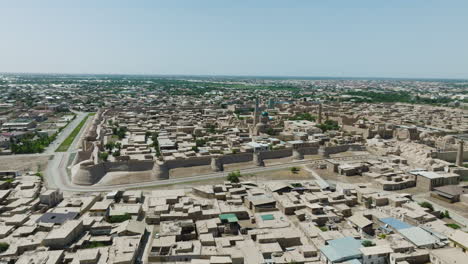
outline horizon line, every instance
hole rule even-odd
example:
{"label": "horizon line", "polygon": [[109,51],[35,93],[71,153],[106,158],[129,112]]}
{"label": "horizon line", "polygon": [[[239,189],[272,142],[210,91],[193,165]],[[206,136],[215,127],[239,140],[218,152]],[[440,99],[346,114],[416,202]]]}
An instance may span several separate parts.
{"label": "horizon line", "polygon": [[456,81],[468,81],[468,77],[466,78],[440,77],[372,77],[350,76],[319,76],[283,75],[252,75],[220,74],[161,74],[139,73],[65,73],[43,72],[0,72],[0,74],[13,75],[51,75],[49,76],[58,75],[83,76],[138,76],[145,77],[143,76],[152,77],[224,77],[247,78],[253,78],[268,79],[266,78],[299,79],[303,78],[312,79],[328,79],[358,79],[365,80],[369,79],[376,80],[433,80]]}

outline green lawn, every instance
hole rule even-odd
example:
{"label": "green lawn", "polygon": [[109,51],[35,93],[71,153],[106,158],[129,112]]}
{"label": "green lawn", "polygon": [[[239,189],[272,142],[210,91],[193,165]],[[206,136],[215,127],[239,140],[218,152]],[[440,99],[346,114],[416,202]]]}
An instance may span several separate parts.
{"label": "green lawn", "polygon": [[62,143],[56,150],[56,152],[66,152],[70,146],[73,142],[75,138],[79,133],[82,128],[86,122],[89,116],[91,116],[91,114],[88,114],[78,125]]}
{"label": "green lawn", "polygon": [[462,228],[458,225],[454,223],[447,223],[449,224],[444,224],[447,226],[453,229],[458,229]]}

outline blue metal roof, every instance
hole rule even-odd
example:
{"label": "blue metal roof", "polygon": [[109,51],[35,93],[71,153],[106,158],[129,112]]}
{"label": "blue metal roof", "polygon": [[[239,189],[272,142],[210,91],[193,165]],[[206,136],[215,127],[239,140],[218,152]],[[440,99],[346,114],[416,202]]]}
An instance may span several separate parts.
{"label": "blue metal roof", "polygon": [[360,240],[356,240],[355,238],[351,237],[346,237],[328,241],[328,245],[319,249],[327,258],[331,262],[340,262],[348,260],[361,258],[362,254],[359,248],[363,247]]}
{"label": "blue metal roof", "polygon": [[397,230],[414,227],[413,226],[405,222],[404,222],[392,217],[388,217],[390,218],[380,218],[379,220],[385,224]]}

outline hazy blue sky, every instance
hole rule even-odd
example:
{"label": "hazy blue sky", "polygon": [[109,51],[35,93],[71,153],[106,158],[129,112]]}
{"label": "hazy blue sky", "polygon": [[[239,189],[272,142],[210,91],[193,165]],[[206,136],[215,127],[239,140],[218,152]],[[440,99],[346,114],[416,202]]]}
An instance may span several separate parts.
{"label": "hazy blue sky", "polygon": [[92,73],[257,75],[308,76],[411,77],[454,78],[468,78],[468,0],[324,0],[284,1],[198,0],[185,1],[171,0],[164,1],[72,0],[50,1],[46,0],[14,1],[0,0],[0,72]]}

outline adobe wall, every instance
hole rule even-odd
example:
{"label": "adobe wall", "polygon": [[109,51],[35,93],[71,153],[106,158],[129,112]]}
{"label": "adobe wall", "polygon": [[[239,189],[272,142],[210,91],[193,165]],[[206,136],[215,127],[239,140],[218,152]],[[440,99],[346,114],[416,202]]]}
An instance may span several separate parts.
{"label": "adobe wall", "polygon": [[98,182],[106,173],[103,163],[94,164],[89,160],[79,163],[72,167],[72,183],[80,185],[92,185]]}
{"label": "adobe wall", "polygon": [[[434,158],[440,159],[449,162],[455,162],[456,160],[457,155],[457,151],[448,151],[444,152],[434,152],[430,155]],[[468,161],[468,151],[464,151],[463,157],[465,162]]]}
{"label": "adobe wall", "polygon": [[77,152],[76,159],[74,163],[75,164],[79,163],[85,160],[91,159],[93,151],[93,150],[91,147],[89,151],[84,151],[82,150]]}
{"label": "adobe wall", "polygon": [[233,154],[225,155],[221,157],[221,162],[224,164],[240,163],[244,162],[248,162],[253,160],[253,153],[239,153],[237,154]]}
{"label": "adobe wall", "polygon": [[[252,161],[258,166],[264,166],[263,160],[268,159],[278,159],[292,156],[294,151],[290,148],[261,152],[257,154],[251,153],[246,153],[230,154],[222,156],[214,156],[194,157],[186,159],[163,161],[165,162],[150,160],[133,160],[96,163],[98,149],[93,146],[93,151],[79,152],[78,163],[72,169],[72,182],[76,184],[85,185],[91,185],[97,183],[108,173],[122,171],[133,172],[150,171],[155,179],[168,179],[170,170],[176,168],[211,165],[214,171],[223,171],[223,164],[230,164],[248,162]],[[362,145],[353,145],[348,145],[325,147],[320,148],[316,147],[301,148],[296,151],[301,153],[301,155],[326,154],[326,155],[338,153],[351,150],[359,150],[364,149]]]}
{"label": "adobe wall", "polygon": [[152,170],[154,165],[154,161],[150,160],[150,161],[143,160],[145,161],[135,160],[131,160],[127,161],[107,162],[102,163],[106,172],[125,171],[143,171]]}
{"label": "adobe wall", "polygon": [[[147,161],[131,160],[127,161],[107,162],[103,162],[95,164],[92,160],[85,160],[73,166],[72,171],[72,182],[76,184],[83,185],[91,185],[96,183],[100,181],[107,173],[112,172],[124,171],[131,172],[151,171],[154,169],[155,163],[154,161]],[[157,177],[160,175],[154,175]]]}
{"label": "adobe wall", "polygon": [[211,164],[211,156],[208,156],[204,157],[196,157],[184,159],[174,160],[169,160],[164,162],[168,169],[173,169],[183,167],[202,166]]}
{"label": "adobe wall", "polygon": [[260,154],[261,158],[264,159],[275,159],[288,157],[292,156],[292,150],[291,148],[287,148],[285,149],[273,150],[262,152]]}
{"label": "adobe wall", "polygon": [[361,145],[355,144],[347,144],[345,145],[333,146],[323,147],[321,148],[321,152],[322,152],[329,155],[331,154],[335,154],[348,151],[356,151],[365,150],[365,147]]}
{"label": "adobe wall", "polygon": [[302,148],[298,150],[304,155],[317,155],[319,152],[319,147],[308,147],[306,148]]}

